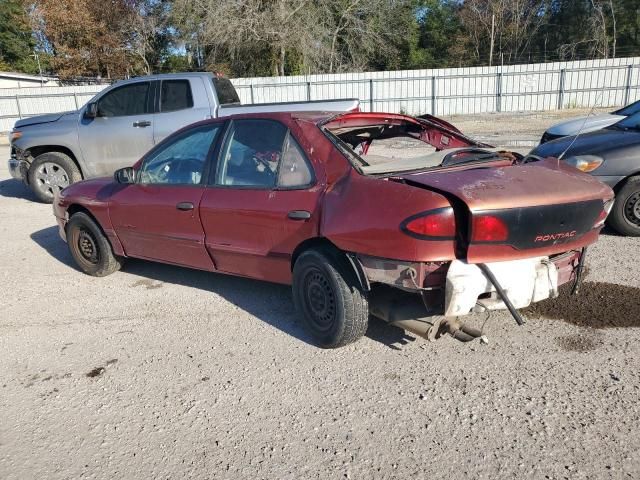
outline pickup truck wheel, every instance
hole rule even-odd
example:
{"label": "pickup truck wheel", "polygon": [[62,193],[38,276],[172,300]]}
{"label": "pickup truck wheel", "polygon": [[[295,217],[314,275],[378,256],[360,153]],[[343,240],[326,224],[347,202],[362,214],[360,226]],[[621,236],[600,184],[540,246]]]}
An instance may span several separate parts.
{"label": "pickup truck wheel", "polygon": [[120,269],[125,260],[121,257],[114,255],[109,241],[98,226],[86,213],[79,212],[72,215],[66,227],[67,243],[71,254],[79,268],[86,274],[98,277],[102,277],[110,274]]}
{"label": "pickup truck wheel", "polygon": [[324,249],[322,250],[309,250],[302,253],[295,263],[293,271],[293,296],[297,311],[300,313],[308,330],[317,344],[323,348],[337,348],[358,340],[366,333],[368,322],[368,303],[366,297],[339,255]]}
{"label": "pickup truck wheel", "polygon": [[28,174],[29,183],[36,196],[41,202],[48,203],[52,203],[54,194],[69,185],[83,179],[80,170],[71,158],[66,154],[59,152],[48,152],[37,156],[30,166]]}
{"label": "pickup truck wheel", "polygon": [[612,211],[608,221],[611,227],[621,234],[629,236],[640,236],[640,176],[629,178],[623,187],[617,193]]}

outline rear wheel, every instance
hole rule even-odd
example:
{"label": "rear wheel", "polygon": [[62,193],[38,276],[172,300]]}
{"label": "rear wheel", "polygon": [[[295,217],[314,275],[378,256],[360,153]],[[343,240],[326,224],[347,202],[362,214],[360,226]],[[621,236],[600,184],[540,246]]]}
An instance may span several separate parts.
{"label": "rear wheel", "polygon": [[313,249],[302,253],[296,261],[293,271],[293,296],[296,308],[316,343],[323,348],[337,348],[358,340],[366,333],[368,322],[368,304],[367,299],[341,255],[328,249]]}
{"label": "rear wheel", "polygon": [[611,227],[621,234],[629,236],[640,236],[640,176],[629,178],[623,187],[617,193],[612,211],[608,221]]}
{"label": "rear wheel", "polygon": [[73,214],[66,227],[67,243],[71,254],[79,268],[86,274],[98,277],[106,276],[120,269],[125,260],[121,257],[114,255],[109,241],[98,226],[89,215],[81,212]]}
{"label": "rear wheel", "polygon": [[52,203],[54,194],[69,185],[83,179],[78,167],[72,159],[66,154],[59,152],[48,152],[37,156],[31,165],[28,173],[30,186],[38,199],[45,203]]}

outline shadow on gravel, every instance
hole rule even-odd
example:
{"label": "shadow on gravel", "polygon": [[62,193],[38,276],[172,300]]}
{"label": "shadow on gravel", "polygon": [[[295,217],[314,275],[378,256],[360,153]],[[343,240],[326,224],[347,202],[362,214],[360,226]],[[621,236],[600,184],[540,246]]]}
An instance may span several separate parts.
{"label": "shadow on gravel", "polygon": [[71,255],[68,250],[66,243],[60,238],[57,226],[52,226],[38,231],[31,234],[30,238],[48,253],[57,260],[66,265],[75,268]]}
{"label": "shadow on gravel", "polygon": [[32,192],[25,184],[18,180],[14,179],[9,179],[0,181],[0,196],[12,198],[16,198],[28,200],[33,201],[37,201],[36,197]]}
{"label": "shadow on gravel", "polygon": [[402,329],[389,325],[382,320],[372,316],[369,316],[369,324],[366,336],[373,340],[382,344],[394,350],[402,350],[403,347],[418,339],[410,333]]}
{"label": "shadow on gravel", "polygon": [[585,282],[581,287],[578,295],[570,295],[570,287],[562,288],[559,298],[549,299],[532,305],[522,311],[527,316],[531,318],[546,318],[563,320],[574,325],[599,329],[614,328],[640,327],[640,289],[638,288],[607,283],[593,282]]}
{"label": "shadow on gravel", "polygon": [[[306,343],[313,345],[313,341],[299,320],[293,305],[290,287],[281,285],[191,269],[135,259],[129,259],[122,270],[145,278],[128,286],[132,289],[131,294],[135,296],[135,289],[141,286],[152,289],[158,288],[163,284],[176,284],[208,291],[219,295],[234,305],[270,325]],[[59,261],[75,269],[75,265],[66,245],[58,235],[57,226],[52,226],[31,234],[31,239]],[[372,319],[366,336],[399,351],[399,346],[404,345],[416,339],[406,335],[403,330],[385,325],[384,322]],[[179,298],[167,298],[171,302],[180,302]],[[190,305],[183,305],[187,310]]]}

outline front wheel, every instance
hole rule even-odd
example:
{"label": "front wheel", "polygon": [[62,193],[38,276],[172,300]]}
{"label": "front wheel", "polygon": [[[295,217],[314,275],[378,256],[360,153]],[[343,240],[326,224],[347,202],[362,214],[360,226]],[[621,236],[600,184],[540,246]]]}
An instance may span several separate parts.
{"label": "front wheel", "polygon": [[623,187],[617,193],[612,211],[608,221],[611,227],[615,229],[619,234],[630,236],[640,236],[640,176],[629,178]]}
{"label": "front wheel", "polygon": [[302,317],[305,325],[315,341],[321,348],[337,348],[356,341],[366,333],[368,322],[368,304],[367,299],[341,255],[328,249],[304,251],[295,262],[293,273],[293,296],[296,309]]}
{"label": "front wheel", "polygon": [[98,277],[102,277],[110,274],[120,269],[124,261],[122,257],[114,255],[110,243],[100,228],[93,220],[90,216],[81,212],[72,215],[67,225],[66,230],[67,243],[71,254],[79,268],[86,274]]}
{"label": "front wheel", "polygon": [[80,170],[70,156],[60,152],[48,152],[37,156],[34,160],[29,169],[28,175],[29,185],[36,196],[41,202],[48,203],[52,203],[55,194],[67,186],[83,179]]}

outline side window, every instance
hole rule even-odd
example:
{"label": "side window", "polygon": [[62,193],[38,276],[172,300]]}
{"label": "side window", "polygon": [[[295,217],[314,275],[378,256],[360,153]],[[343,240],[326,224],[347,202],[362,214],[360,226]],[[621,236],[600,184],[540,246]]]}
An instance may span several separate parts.
{"label": "side window", "polygon": [[278,187],[287,188],[293,188],[307,186],[313,182],[313,174],[310,166],[301,148],[289,132],[286,139],[284,151],[279,169],[278,179],[277,183]]}
{"label": "side window", "polygon": [[167,112],[185,109],[193,107],[193,99],[189,80],[163,80],[161,88],[161,102],[160,106],[161,112]]}
{"label": "side window", "polygon": [[139,184],[164,184],[193,185],[201,183],[207,157],[211,146],[216,139],[221,128],[220,124],[211,124],[192,129],[184,133],[162,146],[145,159],[140,169],[139,178]]}
{"label": "side window", "polygon": [[147,97],[150,86],[149,82],[142,82],[122,86],[111,91],[101,98],[98,102],[98,112],[101,117],[113,117],[139,115],[149,113],[147,107]]}
{"label": "side window", "polygon": [[268,120],[251,119],[234,121],[222,151],[222,157],[216,175],[216,184],[227,186],[237,186],[261,188],[270,188],[275,187],[278,173],[278,164],[282,155],[283,146],[287,132],[287,128],[279,122]]}

